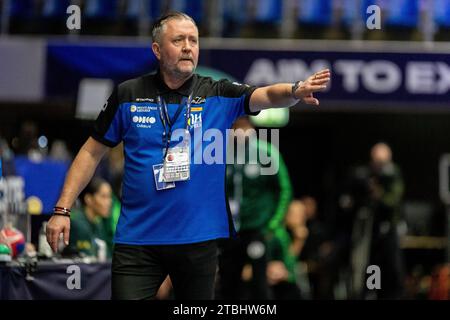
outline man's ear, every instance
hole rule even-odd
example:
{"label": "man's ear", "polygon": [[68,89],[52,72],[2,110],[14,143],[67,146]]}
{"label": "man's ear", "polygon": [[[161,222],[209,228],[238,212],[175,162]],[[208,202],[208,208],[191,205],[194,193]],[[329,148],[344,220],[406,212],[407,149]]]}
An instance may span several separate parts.
{"label": "man's ear", "polygon": [[152,50],[155,55],[156,56],[159,61],[161,57],[160,48],[159,44],[157,42],[153,42],[152,45]]}

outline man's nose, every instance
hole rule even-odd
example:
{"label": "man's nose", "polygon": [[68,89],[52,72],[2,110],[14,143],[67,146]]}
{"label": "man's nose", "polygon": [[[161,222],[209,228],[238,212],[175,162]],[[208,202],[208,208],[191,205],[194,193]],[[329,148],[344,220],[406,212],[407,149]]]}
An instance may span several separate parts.
{"label": "man's nose", "polygon": [[188,52],[192,50],[192,47],[189,41],[190,40],[185,40],[187,41],[184,41],[183,47],[183,51]]}

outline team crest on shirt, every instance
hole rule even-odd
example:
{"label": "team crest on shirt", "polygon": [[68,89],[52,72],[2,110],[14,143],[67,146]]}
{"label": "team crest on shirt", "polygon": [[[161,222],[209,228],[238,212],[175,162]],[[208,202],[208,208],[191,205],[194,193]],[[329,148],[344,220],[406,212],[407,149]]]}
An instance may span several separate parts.
{"label": "team crest on shirt", "polygon": [[204,97],[201,97],[197,96],[192,100],[191,104],[192,104],[191,108],[191,112],[189,122],[189,126],[192,128],[200,128],[202,125],[202,117],[203,105],[201,104],[204,104],[206,100]]}
{"label": "team crest on shirt", "polygon": [[[196,128],[200,128],[202,125],[202,116],[201,112],[197,112],[199,113],[191,113],[189,121],[189,123],[188,123],[190,127],[195,129]],[[192,110],[191,110],[192,112],[194,111]]]}

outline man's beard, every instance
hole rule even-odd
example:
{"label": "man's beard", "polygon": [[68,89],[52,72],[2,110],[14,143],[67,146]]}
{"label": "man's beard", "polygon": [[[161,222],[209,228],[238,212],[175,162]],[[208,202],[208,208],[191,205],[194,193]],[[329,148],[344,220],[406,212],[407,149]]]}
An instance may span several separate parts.
{"label": "man's beard", "polygon": [[193,67],[191,71],[184,71],[179,68],[178,65],[172,66],[174,67],[169,67],[163,63],[161,65],[162,68],[168,73],[174,77],[178,79],[186,79],[190,77],[195,72],[196,66],[192,61]]}

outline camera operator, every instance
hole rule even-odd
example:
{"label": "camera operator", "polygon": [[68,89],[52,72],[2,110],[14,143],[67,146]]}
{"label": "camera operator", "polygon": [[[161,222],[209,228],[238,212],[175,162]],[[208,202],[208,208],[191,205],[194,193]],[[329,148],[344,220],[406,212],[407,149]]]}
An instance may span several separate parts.
{"label": "camera operator", "polygon": [[381,289],[376,291],[377,299],[397,299],[402,297],[403,285],[403,262],[398,237],[397,228],[400,218],[400,208],[404,190],[404,185],[400,169],[392,160],[392,149],[385,143],[379,142],[371,148],[369,165],[357,168],[353,174],[349,200],[353,218],[352,229],[351,249],[353,294],[354,298],[366,298],[368,293],[366,289],[366,269],[368,265],[376,265],[380,268],[381,276]]}

